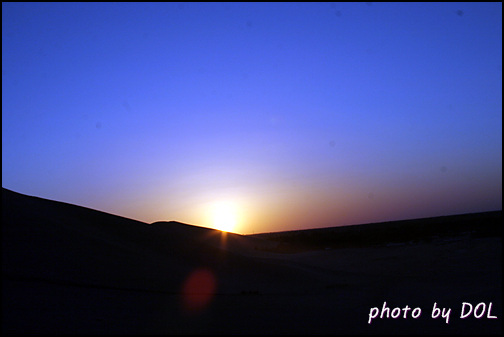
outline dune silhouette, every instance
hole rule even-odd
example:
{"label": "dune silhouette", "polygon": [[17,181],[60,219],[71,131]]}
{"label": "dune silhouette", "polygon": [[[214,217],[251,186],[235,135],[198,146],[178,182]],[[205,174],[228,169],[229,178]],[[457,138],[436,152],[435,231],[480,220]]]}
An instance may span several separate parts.
{"label": "dune silhouette", "polygon": [[[485,230],[485,235],[474,236],[466,220],[460,232],[452,232],[433,241],[404,242],[400,245],[368,244],[333,246],[331,250],[324,249],[328,243],[324,238],[336,235],[352,240],[347,230],[302,231],[253,235],[242,235],[171,221],[161,221],[149,224],[75,205],[25,195],[2,188],[2,332],[7,334],[34,333],[124,333],[128,334],[261,333],[379,333],[424,331],[431,333],[501,332],[500,321],[455,320],[447,327],[428,319],[394,322],[384,321],[368,326],[367,319],[370,307],[380,305],[386,300],[390,303],[430,306],[435,301],[455,306],[461,301],[493,301],[494,314],[500,317],[502,312],[501,289],[501,231]],[[500,223],[500,212],[473,217],[472,222]]]}
{"label": "dune silhouette", "polygon": [[164,221],[148,224],[94,210],[79,206],[24,195],[3,189],[3,214],[2,231],[4,246],[4,260],[2,264],[2,273],[14,277],[37,278],[66,282],[132,289],[140,289],[170,291],[177,291],[181,281],[175,275],[184,275],[194,268],[205,264],[220,270],[232,267],[235,273],[238,265],[261,244],[266,246],[270,243],[264,240],[181,223],[173,221]]}

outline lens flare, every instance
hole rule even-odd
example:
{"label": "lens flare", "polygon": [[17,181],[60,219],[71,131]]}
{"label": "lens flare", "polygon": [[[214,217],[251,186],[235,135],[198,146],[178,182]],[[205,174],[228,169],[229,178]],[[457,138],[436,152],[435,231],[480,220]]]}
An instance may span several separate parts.
{"label": "lens flare", "polygon": [[216,282],[216,278],[214,274],[211,270],[204,268],[198,268],[191,273],[184,282],[182,289],[182,303],[184,312],[191,314],[195,314],[204,310],[210,303],[215,293],[217,283]]}

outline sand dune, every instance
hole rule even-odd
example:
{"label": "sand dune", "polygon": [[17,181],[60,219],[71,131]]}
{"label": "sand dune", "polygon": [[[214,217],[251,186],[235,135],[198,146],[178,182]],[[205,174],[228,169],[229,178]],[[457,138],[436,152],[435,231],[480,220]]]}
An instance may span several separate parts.
{"label": "sand dune", "polygon": [[[347,334],[402,333],[501,333],[502,312],[501,287],[502,279],[501,234],[476,237],[467,231],[435,240],[391,245],[351,246],[329,250],[316,247],[282,254],[284,243],[258,236],[244,236],[176,222],[159,222],[148,224],[78,206],[28,196],[2,189],[2,333],[8,333],[173,334],[212,333],[285,333],[289,334],[318,333]],[[369,308],[383,305],[384,300],[392,306],[422,307],[424,314],[418,319],[384,319],[368,324]],[[493,302],[492,314],[499,319],[461,319],[455,315],[463,301],[475,303]],[[433,302],[453,308],[452,321],[448,324],[430,317]]]}

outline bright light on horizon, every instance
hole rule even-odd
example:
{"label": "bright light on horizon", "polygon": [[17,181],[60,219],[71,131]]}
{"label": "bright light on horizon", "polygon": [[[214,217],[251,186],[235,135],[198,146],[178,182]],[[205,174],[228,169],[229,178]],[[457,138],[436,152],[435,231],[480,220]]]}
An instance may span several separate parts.
{"label": "bright light on horizon", "polygon": [[235,230],[238,223],[238,219],[237,210],[235,205],[229,202],[220,202],[212,205],[212,223],[214,228],[222,231],[231,232]]}

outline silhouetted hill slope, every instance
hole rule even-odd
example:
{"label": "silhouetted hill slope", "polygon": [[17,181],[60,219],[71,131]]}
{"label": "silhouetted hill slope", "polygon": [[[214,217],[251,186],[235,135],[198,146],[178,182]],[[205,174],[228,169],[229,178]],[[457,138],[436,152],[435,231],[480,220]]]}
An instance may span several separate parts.
{"label": "silhouetted hill slope", "polygon": [[[151,225],[137,221],[75,205],[28,196],[2,189],[2,273],[11,277],[28,277],[55,280],[63,282],[119,287],[173,291],[178,291],[182,280],[190,270],[203,265],[222,270],[232,268],[246,260],[247,253],[254,254],[254,248],[262,244],[270,244],[261,239],[247,238],[237,234],[225,233],[216,230],[174,222],[157,222]],[[249,260],[245,264],[254,262]]]}
{"label": "silhouetted hill slope", "polygon": [[[494,315],[502,316],[501,286],[502,278],[501,237],[480,238],[470,234],[454,241],[420,241],[415,244],[398,246],[377,245],[328,250],[320,249],[291,254],[280,254],[282,242],[269,241],[255,236],[244,236],[176,222],[157,222],[149,224],[82,207],[25,195],[2,189],[2,334],[195,334],[313,334],[502,333],[500,320],[454,320],[449,325],[429,318],[428,310],[434,302],[457,309],[462,301],[494,303]],[[395,306],[420,306],[427,313],[417,320],[378,320],[372,325],[366,324],[370,308],[382,305],[384,301]],[[386,226],[369,226],[371,235],[380,236],[391,232]],[[314,242],[311,248],[317,248],[323,235],[308,239],[304,235],[299,236],[301,243]],[[313,233],[323,233],[326,229],[307,231]],[[204,306],[199,305],[202,298],[207,299]]]}
{"label": "silhouetted hill slope", "polygon": [[2,240],[3,244],[2,267],[3,274],[81,283],[97,284],[120,287],[139,287],[131,278],[124,276],[134,270],[146,282],[152,274],[151,269],[157,267],[150,257],[154,252],[169,252],[169,245],[161,245],[154,232],[143,223],[78,206],[23,195],[3,189],[2,194]]}
{"label": "silhouetted hill slope", "polygon": [[341,248],[348,247],[365,247],[398,243],[407,243],[429,242],[438,239],[462,235],[468,235],[472,237],[502,237],[502,211],[487,212],[426,218],[346,226],[277,232],[254,234],[248,236],[279,242],[279,249],[286,251],[292,251],[308,249]]}

